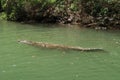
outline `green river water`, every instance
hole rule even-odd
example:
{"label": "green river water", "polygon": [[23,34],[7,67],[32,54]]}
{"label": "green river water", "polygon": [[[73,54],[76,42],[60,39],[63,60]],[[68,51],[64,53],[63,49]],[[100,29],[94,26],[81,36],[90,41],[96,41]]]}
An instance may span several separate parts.
{"label": "green river water", "polygon": [[[117,31],[112,31],[110,30],[106,31],[82,28],[80,28],[73,26],[62,25],[42,24],[24,24],[9,22],[4,21],[0,21],[0,80],[120,80],[120,32],[116,30]],[[86,52],[67,50],[50,49],[40,48],[24,44],[19,43],[16,41],[20,39],[21,40],[27,39],[25,40],[28,40],[39,41],[51,43],[70,45],[76,46],[87,47],[103,48],[106,52]]]}

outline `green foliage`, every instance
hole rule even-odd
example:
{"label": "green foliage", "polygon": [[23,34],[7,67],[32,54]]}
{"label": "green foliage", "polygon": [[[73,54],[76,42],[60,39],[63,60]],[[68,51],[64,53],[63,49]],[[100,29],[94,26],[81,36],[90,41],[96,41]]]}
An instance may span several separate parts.
{"label": "green foliage", "polygon": [[[1,3],[0,8],[1,9],[5,10],[4,11],[1,16],[5,18],[4,19],[15,21],[26,21],[32,20],[41,21],[46,20],[46,21],[51,19],[51,21],[54,20],[59,21],[63,21],[63,23],[74,22],[80,22],[82,18],[80,17],[89,16],[89,15],[98,20],[95,21],[101,22],[101,21],[106,24],[105,21],[106,23],[106,19],[108,19],[107,21],[114,20],[114,21],[119,20],[120,20],[120,9],[119,11],[120,5],[120,1],[118,0],[0,0]],[[97,19],[98,18],[100,19]]]}
{"label": "green foliage", "polygon": [[57,0],[0,0],[1,4],[2,4],[1,6],[4,10],[6,15],[6,19],[9,20],[16,21],[20,21],[32,19],[36,19],[38,16],[39,18],[44,16],[45,14],[43,13],[46,13],[47,9],[48,9],[52,6],[53,6],[56,1]]}
{"label": "green foliage", "polygon": [[[21,15],[22,13],[23,15],[22,11],[23,13],[22,8],[22,7],[21,3],[20,3],[19,2],[21,1],[9,0],[1,0],[3,11],[4,9],[4,15],[3,13],[4,18],[3,16],[4,19],[16,21],[20,19]],[[19,3],[18,5],[17,3],[18,3]]]}
{"label": "green foliage", "polygon": [[120,6],[120,1],[118,0],[81,0],[82,3],[81,3],[84,8],[85,13],[87,13],[89,15],[93,16],[95,18],[95,22],[99,23],[100,25],[108,27],[106,26],[119,26],[120,24],[120,8],[119,10]]}
{"label": "green foliage", "polygon": [[[110,13],[115,14],[119,12],[120,10],[119,11],[118,6],[120,9],[120,4],[119,0],[84,0],[85,5],[83,5],[85,9],[85,10],[87,13],[92,15],[93,16],[106,16],[110,14]],[[114,8],[114,9],[113,10],[113,8]]]}
{"label": "green foliage", "polygon": [[1,12],[3,13],[0,13],[0,19],[2,19],[7,20],[7,14],[6,16],[5,12]]}

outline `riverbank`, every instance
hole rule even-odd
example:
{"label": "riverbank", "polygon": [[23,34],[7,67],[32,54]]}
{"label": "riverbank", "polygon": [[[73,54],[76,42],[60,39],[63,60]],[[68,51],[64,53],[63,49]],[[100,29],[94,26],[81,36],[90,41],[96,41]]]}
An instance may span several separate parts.
{"label": "riverbank", "polygon": [[80,0],[82,1],[76,0],[50,0],[46,1],[42,0],[31,1],[33,0],[26,1],[22,1],[6,0],[8,1],[1,0],[0,10],[2,12],[0,16],[3,20],[4,19],[11,21],[14,21],[26,23],[52,23],[69,24],[81,24],[85,26],[86,27],[91,27],[97,29],[120,29],[120,9],[119,11],[120,5],[120,1],[118,0],[110,1],[112,0],[105,1],[107,0],[90,0],[92,1],[86,0]]}

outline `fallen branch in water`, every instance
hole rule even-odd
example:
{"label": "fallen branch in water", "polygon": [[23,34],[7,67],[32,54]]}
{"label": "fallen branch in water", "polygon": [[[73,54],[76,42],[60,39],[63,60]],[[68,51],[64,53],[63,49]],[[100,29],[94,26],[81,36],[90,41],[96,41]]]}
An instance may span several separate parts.
{"label": "fallen branch in water", "polygon": [[40,42],[37,42],[25,40],[19,40],[18,42],[30,45],[35,46],[46,48],[55,49],[68,49],[72,50],[85,51],[103,51],[103,49],[99,48],[83,48],[78,46],[74,47],[75,46],[69,46],[57,44],[53,44]]}
{"label": "fallen branch in water", "polygon": [[91,23],[84,26],[86,26],[87,27],[99,25],[96,23]]}

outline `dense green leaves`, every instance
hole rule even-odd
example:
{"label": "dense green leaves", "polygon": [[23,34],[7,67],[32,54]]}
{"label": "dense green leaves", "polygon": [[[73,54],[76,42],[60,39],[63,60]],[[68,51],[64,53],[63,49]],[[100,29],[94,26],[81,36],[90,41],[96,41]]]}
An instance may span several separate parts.
{"label": "dense green leaves", "polygon": [[[4,10],[4,12],[2,14],[3,17],[8,20],[17,21],[26,21],[33,20],[41,22],[54,22],[71,23],[77,23],[84,22],[85,19],[85,24],[88,23],[93,22],[97,22],[107,24],[109,23],[106,23],[106,18],[108,22],[113,22],[110,24],[113,24],[117,22],[119,25],[120,15],[120,1],[118,0],[0,0],[0,10]],[[86,17],[90,17],[89,16],[95,17],[90,19],[88,19]],[[86,19],[88,20],[86,23]],[[90,20],[93,19],[95,20]]]}

